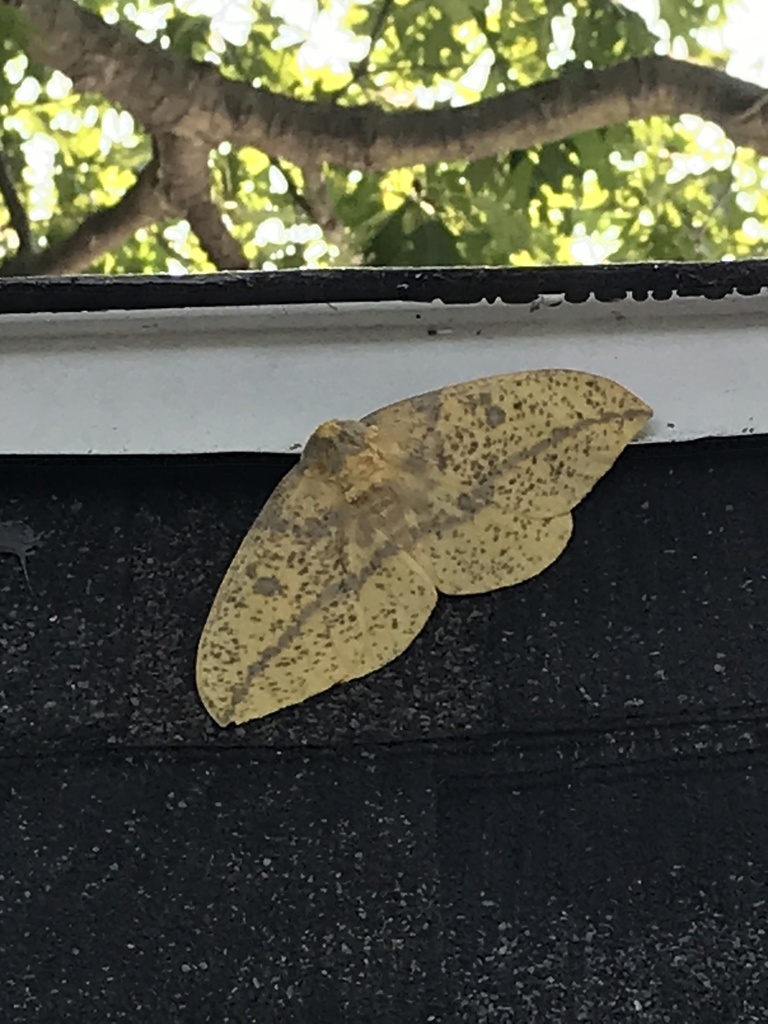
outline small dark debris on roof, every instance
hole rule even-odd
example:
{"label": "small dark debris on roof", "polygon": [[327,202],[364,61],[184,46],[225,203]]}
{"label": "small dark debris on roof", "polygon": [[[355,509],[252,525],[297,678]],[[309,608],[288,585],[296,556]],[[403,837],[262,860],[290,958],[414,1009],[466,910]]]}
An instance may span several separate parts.
{"label": "small dark debris on roof", "polygon": [[0,553],[12,554],[18,558],[27,583],[31,587],[28,571],[27,558],[43,537],[44,533],[36,534],[28,524],[15,521],[0,522]]}

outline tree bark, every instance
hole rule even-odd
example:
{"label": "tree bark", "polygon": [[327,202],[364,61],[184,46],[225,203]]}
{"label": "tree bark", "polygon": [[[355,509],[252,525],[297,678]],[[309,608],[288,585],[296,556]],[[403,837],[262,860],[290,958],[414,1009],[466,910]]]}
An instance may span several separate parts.
{"label": "tree bark", "polygon": [[734,142],[768,154],[768,98],[766,90],[708,67],[663,56],[638,57],[605,69],[583,70],[464,107],[421,111],[387,111],[368,105],[353,107],[296,100],[225,78],[213,65],[196,63],[149,44],[143,44],[119,24],[109,25],[71,0],[0,0],[0,5],[20,10],[33,30],[28,49],[35,58],[67,74],[80,92],[95,92],[126,109],[152,133],[172,133],[216,145],[226,139],[238,146],[249,145],[298,165],[327,162],[350,168],[385,170],[413,164],[478,158],[551,142],[583,131],[656,115],[695,114],[719,124]]}
{"label": "tree bark", "polygon": [[30,259],[33,254],[33,241],[31,227],[27,213],[19,195],[11,170],[10,164],[3,149],[0,147],[0,194],[5,204],[8,214],[10,225],[16,233],[18,241],[18,250],[17,255],[20,262]]}

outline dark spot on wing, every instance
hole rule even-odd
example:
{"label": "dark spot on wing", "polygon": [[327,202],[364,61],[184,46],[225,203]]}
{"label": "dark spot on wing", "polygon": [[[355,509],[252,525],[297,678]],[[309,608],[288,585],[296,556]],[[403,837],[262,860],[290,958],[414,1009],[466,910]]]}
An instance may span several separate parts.
{"label": "dark spot on wing", "polygon": [[253,592],[258,595],[270,597],[279,595],[285,592],[285,588],[276,576],[260,576],[255,579],[253,585]]}
{"label": "dark spot on wing", "polygon": [[467,493],[463,493],[459,496],[457,504],[460,510],[470,514],[476,511],[478,507],[477,499]]}
{"label": "dark spot on wing", "polygon": [[487,424],[492,428],[496,428],[505,422],[507,418],[505,411],[499,405],[489,405],[485,411],[485,416]]}

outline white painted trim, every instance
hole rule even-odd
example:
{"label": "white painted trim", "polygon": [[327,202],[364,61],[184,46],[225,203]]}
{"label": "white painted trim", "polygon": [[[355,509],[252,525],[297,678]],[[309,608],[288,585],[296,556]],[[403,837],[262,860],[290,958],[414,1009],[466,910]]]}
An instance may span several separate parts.
{"label": "white painted trim", "polygon": [[497,304],[453,305],[394,302],[42,314],[15,314],[0,316],[0,453],[53,454],[191,453],[237,451],[296,451],[319,422],[332,417],[357,417],[390,402],[435,387],[483,375],[548,366],[586,369],[618,380],[652,405],[656,413],[642,441],[680,441],[699,437],[768,432],[768,294],[756,296],[731,295],[720,300],[675,297],[670,300],[568,303],[545,297],[535,307]]}

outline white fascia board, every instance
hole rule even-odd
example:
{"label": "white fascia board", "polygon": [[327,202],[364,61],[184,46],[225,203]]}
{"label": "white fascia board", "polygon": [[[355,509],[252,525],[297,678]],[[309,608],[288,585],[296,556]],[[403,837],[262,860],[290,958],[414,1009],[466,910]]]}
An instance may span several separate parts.
{"label": "white fascia board", "polygon": [[656,414],[640,440],[664,442],[768,432],[768,295],[714,299],[674,297],[668,300],[568,303],[549,296],[531,305],[386,302],[65,313],[8,314],[0,317],[0,452],[4,454],[109,454],[297,451],[317,424],[333,417],[355,418],[386,404],[429,389],[480,376],[540,367],[568,367],[596,372],[618,380],[653,406]]}

